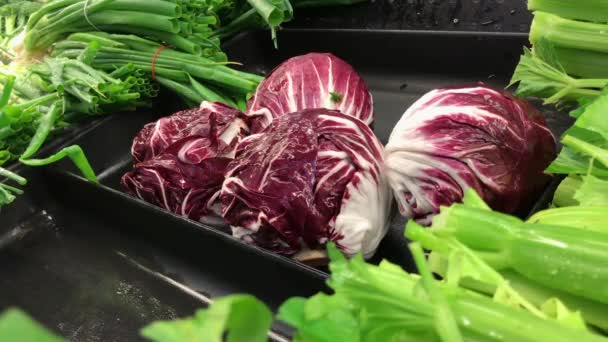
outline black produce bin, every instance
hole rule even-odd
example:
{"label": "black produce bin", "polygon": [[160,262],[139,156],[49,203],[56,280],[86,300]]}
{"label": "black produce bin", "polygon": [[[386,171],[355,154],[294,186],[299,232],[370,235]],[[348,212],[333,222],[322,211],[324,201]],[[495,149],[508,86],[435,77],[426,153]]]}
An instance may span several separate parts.
{"label": "black produce bin", "polygon": [[[244,244],[217,230],[177,216],[123,194],[119,186],[119,178],[130,166],[130,148],[132,139],[145,123],[169,114],[180,107],[177,100],[167,96],[152,108],[135,113],[117,114],[88,125],[78,132],[54,144],[78,143],[84,148],[101,181],[101,186],[85,182],[67,162],[50,168],[22,170],[30,182],[25,195],[0,212],[0,307],[19,306],[51,329],[73,340],[90,341],[137,341],[139,328],[155,320],[176,318],[189,315],[213,298],[231,293],[244,292],[255,295],[275,309],[289,296],[308,296],[325,289],[325,272]],[[286,58],[311,51],[331,52],[351,63],[361,74],[373,93],[376,113],[375,132],[385,144],[392,128],[408,106],[427,91],[445,84],[482,81],[500,87],[505,87],[527,40],[526,34],[517,33],[316,29],[285,29],[280,34],[280,50],[273,49],[267,32],[245,33],[231,40],[224,48],[232,60],[242,62],[246,70],[264,74]],[[404,219],[395,215],[388,235],[381,244],[375,259],[386,258],[411,271],[412,267],[403,236]],[[559,136],[570,122],[568,117],[549,108],[542,108],[554,133]],[[551,198],[552,184],[532,211],[541,208]],[[274,329],[278,334],[288,336],[291,331],[277,323]]]}

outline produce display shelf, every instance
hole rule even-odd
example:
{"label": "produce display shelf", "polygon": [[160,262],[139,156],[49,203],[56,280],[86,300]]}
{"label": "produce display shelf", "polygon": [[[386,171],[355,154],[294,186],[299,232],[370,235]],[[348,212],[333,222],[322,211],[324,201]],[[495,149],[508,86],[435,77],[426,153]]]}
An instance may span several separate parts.
{"label": "produce display shelf", "polygon": [[[119,113],[87,125],[64,139],[57,141],[50,148],[76,143],[83,147],[102,183],[98,186],[79,177],[68,162],[45,168],[20,170],[30,181],[25,194],[0,212],[0,307],[19,306],[48,327],[73,340],[100,341],[135,340],[139,328],[154,320],[175,318],[188,315],[214,298],[227,294],[245,292],[255,295],[274,309],[290,296],[308,296],[325,289],[326,270],[309,266],[238,241],[225,232],[180,217],[124,194],[119,183],[120,178],[131,166],[130,148],[132,139],[144,124],[180,109],[178,98],[163,96],[151,107],[132,113]],[[231,60],[241,62],[244,70],[264,74],[289,57],[313,51],[333,53],[351,63],[369,85],[374,97],[375,118],[374,131],[383,143],[406,108],[427,91],[445,85],[480,81],[499,87],[506,85],[527,41],[526,34],[440,31],[407,31],[339,29],[287,29],[280,32],[279,49],[275,49],[266,32],[242,33],[223,47]],[[390,230],[372,260],[388,259],[411,271],[413,266],[403,235],[404,219],[397,214],[392,219]],[[548,107],[540,107],[553,133],[558,137],[571,123],[571,118]],[[527,211],[518,214],[523,217],[546,206],[557,184],[554,180]],[[279,336],[290,336],[289,328],[276,324],[274,330]]]}

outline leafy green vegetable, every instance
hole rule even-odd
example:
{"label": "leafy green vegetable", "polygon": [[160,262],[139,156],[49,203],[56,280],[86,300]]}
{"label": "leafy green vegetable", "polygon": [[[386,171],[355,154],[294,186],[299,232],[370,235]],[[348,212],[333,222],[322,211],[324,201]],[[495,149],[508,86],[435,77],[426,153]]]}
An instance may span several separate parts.
{"label": "leafy green vegetable", "polygon": [[356,342],[361,341],[361,335],[359,319],[355,313],[355,309],[347,299],[337,295],[329,296],[323,293],[319,293],[308,299],[297,297],[291,298],[281,305],[277,318],[299,329],[294,341],[319,341],[317,342],[349,341]]}
{"label": "leafy green vegetable", "polygon": [[601,89],[608,85],[608,79],[579,79],[568,75],[556,55],[555,50],[551,42],[544,38],[539,38],[532,50],[524,47],[524,53],[521,57],[520,61],[515,70],[509,85],[510,86],[520,82],[515,93],[519,96],[533,96],[543,98],[546,104],[555,103],[561,100],[565,100],[574,101],[582,99],[593,99],[601,94]]}
{"label": "leafy green vegetable", "polygon": [[569,175],[559,186],[554,196],[554,204],[558,206],[577,205],[608,205],[608,125],[605,117],[605,113],[608,106],[608,94],[604,93],[592,102],[585,103],[581,110],[577,112],[578,117],[573,127],[566,131],[562,139],[564,146],[556,160],[548,167],[547,172]]}
{"label": "leafy green vegetable", "polygon": [[[15,200],[16,196],[21,194],[24,192],[19,189],[4,183],[0,183],[0,207],[11,203]],[[19,175],[1,167],[0,168],[0,177],[13,181],[17,183],[22,186],[27,184],[27,180]]]}
{"label": "leafy green vegetable", "polygon": [[59,342],[64,340],[46,329],[31,318],[21,310],[12,308],[5,311],[0,315],[0,341],[13,342]]}
{"label": "leafy green vegetable", "polygon": [[[279,318],[294,326],[298,331],[296,341],[328,341],[332,340],[365,341],[396,341],[400,340],[443,341],[477,340],[482,341],[504,340],[511,341],[531,341],[546,340],[567,341],[571,339],[595,340],[600,341],[605,339],[585,331],[577,315],[568,310],[560,303],[548,301],[543,313],[547,318],[537,317],[521,309],[513,308],[486,297],[463,289],[453,284],[435,281],[427,269],[420,248],[413,244],[411,248],[422,277],[406,273],[398,266],[384,261],[378,266],[365,263],[361,255],[347,261],[333,245],[329,245],[331,277],[327,283],[334,291],[333,295],[318,295],[307,300],[301,298],[289,300],[281,307]],[[331,312],[337,313],[332,317]]]}
{"label": "leafy green vegetable", "polygon": [[193,317],[172,321],[161,321],[152,323],[142,329],[141,335],[153,341],[164,342],[200,341],[211,342],[222,342],[225,331],[227,333],[227,342],[241,342],[245,341],[256,342],[267,341],[266,337],[272,322],[272,314],[268,308],[254,297],[247,295],[230,295],[217,300],[209,308],[198,310]]}
{"label": "leafy green vegetable", "polygon": [[41,8],[43,4],[38,1],[14,1],[6,2],[0,2],[0,58],[3,62],[7,63],[16,57],[15,55],[10,52],[10,47],[9,45],[13,38],[19,34],[24,29],[29,18],[34,12]]}

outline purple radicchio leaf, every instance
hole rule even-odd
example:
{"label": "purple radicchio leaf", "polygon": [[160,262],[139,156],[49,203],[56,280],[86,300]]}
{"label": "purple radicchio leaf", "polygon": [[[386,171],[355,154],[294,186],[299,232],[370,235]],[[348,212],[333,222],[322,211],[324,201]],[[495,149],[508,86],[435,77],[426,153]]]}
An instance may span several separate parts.
{"label": "purple radicchio leaf", "polygon": [[203,102],[200,107],[179,112],[146,125],[134,140],[132,151],[135,164],[132,170],[123,176],[122,185],[132,195],[179,215],[208,224],[223,225],[220,213],[219,193],[224,177],[225,169],[234,156],[238,142],[249,133],[248,119],[239,111],[219,103]]}
{"label": "purple radicchio leaf", "polygon": [[239,144],[235,159],[229,164],[221,194],[224,218],[232,225],[234,235],[249,243],[263,247],[285,255],[292,255],[302,250],[322,248],[327,241],[334,241],[348,255],[360,252],[371,257],[387,229],[391,198],[390,190],[382,172],[382,146],[369,127],[358,119],[328,109],[311,109],[278,117],[261,133],[249,136]]}
{"label": "purple radicchio leaf", "polygon": [[516,98],[504,91],[495,89],[481,83],[470,85],[437,89],[426,94],[408,109],[394,128],[385,150],[385,158],[388,179],[403,215],[428,223],[433,214],[442,206],[461,201],[464,190],[473,187],[492,208],[510,213],[517,213],[529,206],[534,194],[546,184],[549,177],[542,172],[555,157],[556,151],[555,139],[547,127],[541,114],[525,100]]}
{"label": "purple radicchio leaf", "polygon": [[373,123],[373,105],[372,96],[367,86],[351,65],[339,58],[329,53],[310,53],[288,59],[277,67],[261,82],[252,98],[249,102],[246,114],[252,118],[252,132],[257,133],[269,125],[272,120],[282,115],[307,109],[324,108],[337,110],[346,115],[356,117],[368,125]]}

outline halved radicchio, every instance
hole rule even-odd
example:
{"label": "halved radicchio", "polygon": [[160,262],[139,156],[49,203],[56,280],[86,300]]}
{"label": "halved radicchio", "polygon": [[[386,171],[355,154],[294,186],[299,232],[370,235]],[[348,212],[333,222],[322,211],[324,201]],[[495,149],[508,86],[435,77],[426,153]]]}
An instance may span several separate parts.
{"label": "halved radicchio", "polygon": [[556,155],[556,145],[554,137],[546,126],[543,116],[525,100],[518,99],[501,90],[497,90],[480,83],[466,86],[436,89],[426,94],[408,109],[394,128],[385,149],[385,158],[388,179],[403,215],[426,221],[442,206],[461,201],[465,189],[472,187],[495,209],[511,213],[524,209],[533,198],[532,194],[547,183],[548,177],[542,172]]}
{"label": "halved radicchio", "polygon": [[248,136],[239,144],[235,158],[228,166],[221,194],[224,218],[232,225],[233,235],[245,241],[285,255],[292,255],[302,250],[319,248],[329,241],[334,241],[347,255],[362,252],[368,256],[374,252],[387,229],[391,195],[382,172],[382,146],[369,127],[358,119],[328,109],[311,109],[277,117],[263,133]]}
{"label": "halved radicchio", "polygon": [[146,125],[135,138],[132,147],[134,165],[133,170],[122,176],[122,184],[130,194],[177,214],[199,221],[212,224],[223,224],[220,214],[220,203],[218,198],[226,167],[234,156],[238,142],[249,133],[248,119],[239,111],[220,103],[203,102],[200,107],[179,112]]}
{"label": "halved radicchio", "polygon": [[252,133],[257,133],[266,127],[276,118],[282,115],[307,109],[324,108],[337,110],[346,115],[356,117],[369,126],[373,121],[373,105],[372,96],[367,86],[351,65],[339,58],[329,53],[310,53],[288,59],[273,70],[259,85],[253,97],[249,102],[246,114],[252,118]]}

